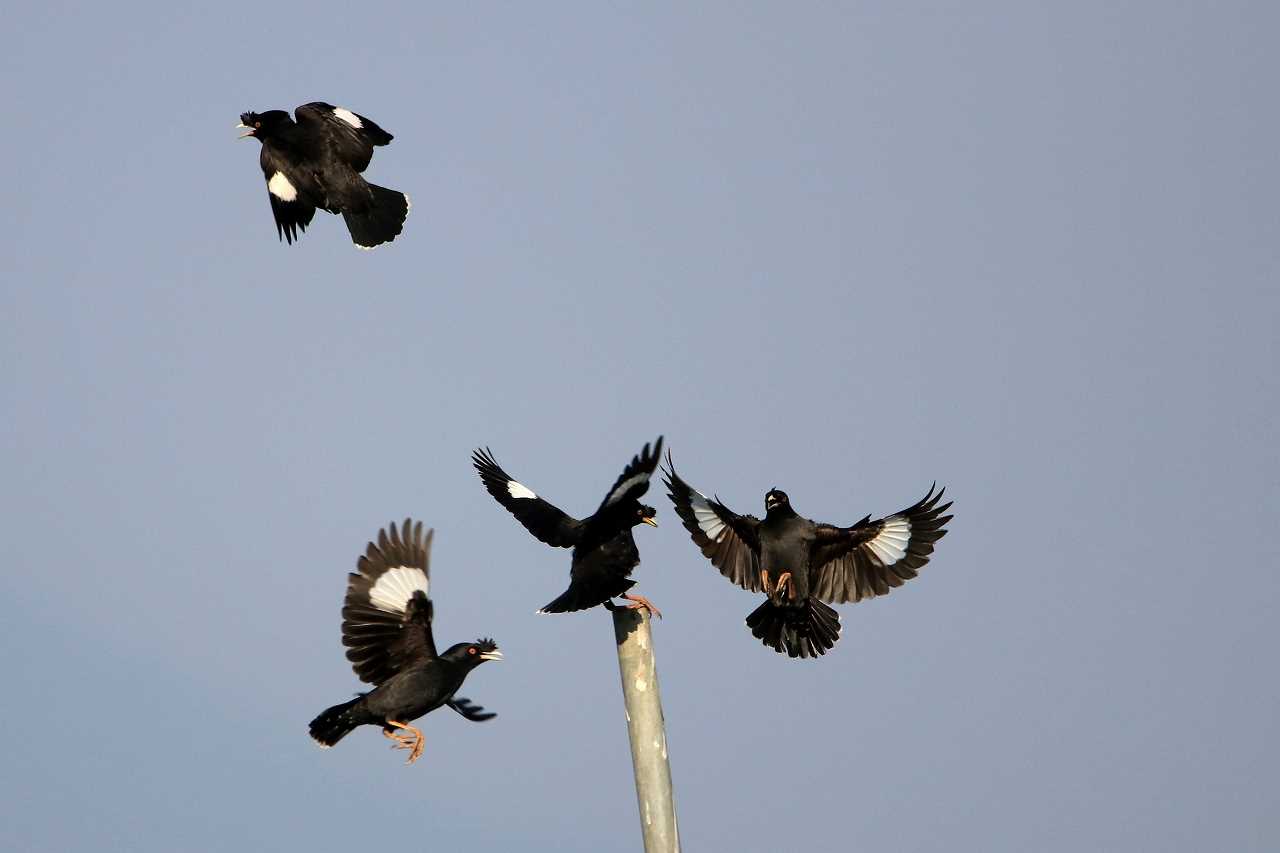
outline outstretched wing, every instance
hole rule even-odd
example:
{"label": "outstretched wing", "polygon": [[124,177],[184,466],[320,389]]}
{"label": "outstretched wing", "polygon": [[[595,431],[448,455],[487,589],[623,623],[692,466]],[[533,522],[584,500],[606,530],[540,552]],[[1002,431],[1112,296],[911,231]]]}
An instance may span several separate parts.
{"label": "outstretched wing", "polygon": [[313,189],[313,179],[269,145],[263,145],[260,154],[260,164],[266,181],[271,207],[279,238],[290,244],[298,239],[298,233],[305,230],[312,220],[316,211]]}
{"label": "outstretched wing", "polygon": [[739,586],[753,592],[761,592],[759,557],[760,546],[758,534],[759,519],[749,515],[737,515],[716,499],[711,499],[688,485],[675,473],[670,453],[668,452],[664,474],[669,495],[684,526],[703,553],[723,575]]}
{"label": "outstretched wing", "polygon": [[323,102],[313,102],[297,107],[294,111],[297,123],[316,137],[322,140],[332,154],[358,172],[364,171],[370,163],[374,146],[387,145],[394,137],[369,119],[348,110]]}
{"label": "outstretched wing", "polygon": [[422,523],[406,519],[400,532],[394,523],[379,532],[377,544],[369,543],[365,555],[358,559],[358,572],[350,574],[343,610],[342,638],[354,670],[362,681],[379,685],[410,664],[434,659],[437,655],[431,628],[433,606],[429,596],[429,552],[433,531],[428,529],[424,539]]}
{"label": "outstretched wing", "polygon": [[568,515],[507,474],[497,463],[489,449],[473,451],[473,463],[489,493],[510,512],[540,541],[556,547],[572,547],[579,542],[584,524]]}
{"label": "outstretched wing", "polygon": [[602,502],[600,508],[602,509],[629,498],[637,499],[647,493],[650,479],[660,459],[663,437],[659,436],[651,452],[649,443],[645,444],[640,454],[634,457],[621,474]]}
{"label": "outstretched wing", "polygon": [[483,722],[498,716],[493,712],[486,712],[483,707],[475,704],[463,697],[455,696],[446,703],[446,704],[466,719],[473,722]]}
{"label": "outstretched wing", "polygon": [[953,516],[943,514],[953,503],[939,504],[945,489],[936,492],[932,486],[928,494],[916,504],[888,517],[872,521],[867,518],[847,528],[818,524],[811,566],[810,588],[815,596],[828,603],[854,602],[887,593],[917,575],[919,569],[927,563],[937,541],[947,532],[944,526]]}

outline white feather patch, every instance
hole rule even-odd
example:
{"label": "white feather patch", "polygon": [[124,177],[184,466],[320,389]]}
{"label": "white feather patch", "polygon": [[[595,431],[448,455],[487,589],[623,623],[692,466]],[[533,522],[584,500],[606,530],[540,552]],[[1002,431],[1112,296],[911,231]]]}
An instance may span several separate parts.
{"label": "white feather patch", "polygon": [[295,201],[297,197],[297,189],[282,172],[276,171],[268,181],[268,188],[270,193],[282,201],[289,202]]}
{"label": "white feather patch", "polygon": [[611,505],[619,500],[632,488],[642,483],[647,482],[650,478],[650,474],[646,472],[636,474],[620,483],[611,493],[606,500],[606,505]]}
{"label": "white feather patch", "polygon": [[361,120],[357,115],[346,109],[341,107],[336,107],[333,111],[334,116],[355,128],[359,129],[363,127]]}
{"label": "white feather patch", "polygon": [[388,570],[379,577],[371,589],[369,595],[370,602],[377,608],[386,612],[401,613],[405,612],[408,602],[416,591],[428,594],[429,583],[425,573],[421,568],[400,566]]}
{"label": "white feather patch", "polygon": [[522,484],[511,479],[507,484],[507,489],[510,496],[519,499],[533,499],[538,497],[535,493]]}
{"label": "white feather patch", "polygon": [[867,542],[867,546],[881,564],[886,566],[894,564],[904,557],[906,553],[906,548],[910,539],[911,527],[909,519],[899,516],[893,516],[885,520],[882,530],[872,539]]}
{"label": "white feather patch", "polygon": [[694,490],[691,499],[691,505],[698,525],[702,532],[712,541],[719,541],[726,528],[725,524],[711,507],[705,495]]}

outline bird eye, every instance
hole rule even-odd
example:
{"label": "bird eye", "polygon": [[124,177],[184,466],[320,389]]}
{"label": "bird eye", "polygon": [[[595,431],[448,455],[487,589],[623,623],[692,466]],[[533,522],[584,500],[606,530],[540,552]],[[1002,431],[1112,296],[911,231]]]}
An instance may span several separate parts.
{"label": "bird eye", "polygon": [[467,650],[469,654],[473,655],[477,653],[477,649],[475,647],[471,647]]}
{"label": "bird eye", "polygon": [[260,128],[261,126],[261,122],[259,121],[255,121],[254,126],[256,128]]}

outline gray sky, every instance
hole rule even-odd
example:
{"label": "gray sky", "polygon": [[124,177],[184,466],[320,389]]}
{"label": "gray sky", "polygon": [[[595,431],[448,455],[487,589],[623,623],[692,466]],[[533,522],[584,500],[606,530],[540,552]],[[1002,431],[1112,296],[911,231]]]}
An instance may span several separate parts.
{"label": "gray sky", "polygon": [[[0,271],[3,384],[0,631],[6,649],[0,847],[29,850],[567,850],[638,850],[636,809],[608,615],[534,616],[565,585],[569,555],[537,544],[482,489],[467,454],[486,443],[513,474],[572,513],[589,513],[641,443],[664,432],[684,477],[741,512],[760,513],[766,488],[785,488],[802,514],[844,524],[914,503],[935,479],[949,486],[957,516],[923,576],[886,598],[842,608],[843,640],[820,662],[790,662],[753,641],[741,621],[757,599],[730,585],[697,553],[657,488],[660,530],[640,529],[639,588],[667,613],[656,634],[682,837],[688,850],[1266,850],[1280,845],[1276,581],[1278,232],[1277,12],[1272,4],[702,4],[694,11],[617,4],[393,7],[316,1],[188,8],[24,3],[7,15],[1,148],[9,165]],[[426,757],[408,769],[371,728],[322,753],[306,736],[306,721],[359,686],[343,658],[337,623],[346,573],[379,526],[410,514],[437,528],[433,567],[441,643],[495,635],[509,659],[474,673],[465,693],[501,715],[482,727],[443,712],[425,718]],[[253,142],[235,142],[237,114],[321,99],[361,111],[397,135],[375,158],[368,177],[414,197],[403,238],[370,254],[354,250],[340,219],[321,214],[298,246],[277,245]]]}

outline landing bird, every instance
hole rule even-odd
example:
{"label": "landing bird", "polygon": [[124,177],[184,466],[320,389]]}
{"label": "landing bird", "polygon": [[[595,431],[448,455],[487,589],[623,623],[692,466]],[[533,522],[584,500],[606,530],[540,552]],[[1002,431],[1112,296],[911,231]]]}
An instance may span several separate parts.
{"label": "landing bird", "polygon": [[884,594],[914,577],[927,561],[952,515],[942,515],[952,504],[938,504],[945,489],[934,494],[934,486],[921,501],[895,514],[872,521],[869,515],[848,528],[809,521],[795,512],[786,493],[774,488],[765,494],[766,519],[736,514],[721,502],[694,489],[677,476],[669,453],[663,473],[671,501],[695,544],[725,577],[750,592],[764,592],[769,598],[745,619],[752,634],[767,646],[795,658],[823,656],[840,638],[839,614],[825,603],[853,602]]}
{"label": "landing bird", "polygon": [[384,736],[395,742],[392,748],[409,750],[408,765],[420,758],[425,744],[422,732],[408,723],[445,704],[470,721],[481,722],[497,716],[455,694],[471,671],[485,661],[503,659],[492,638],[456,644],[438,655],[432,633],[433,604],[429,596],[429,551],[434,531],[428,529],[424,540],[422,523],[405,519],[401,534],[394,523],[378,533],[378,544],[368,543],[366,554],[358,559],[357,572],[350,574],[343,607],[342,638],[356,675],[376,688],[324,711],[309,724],[311,737],[327,749],[360,725],[381,725]]}
{"label": "landing bird", "polygon": [[314,102],[295,108],[296,123],[285,110],[242,113],[239,127],[247,129],[239,138],[257,138],[262,144],[260,160],[279,237],[291,244],[311,222],[317,208],[343,215],[355,245],[366,250],[394,240],[401,232],[410,207],[408,195],[366,182],[361,173],[369,166],[374,147],[387,145],[394,137],[368,118],[323,102]]}
{"label": "landing bird", "polygon": [[615,606],[611,599],[617,596],[632,602],[627,609],[643,608],[658,616],[662,614],[644,597],[626,592],[637,583],[628,576],[640,561],[631,529],[641,523],[657,527],[655,508],[640,503],[659,460],[662,443],[660,435],[651,453],[649,443],[627,466],[594,514],[583,520],[572,518],[505,472],[487,448],[473,452],[473,463],[489,493],[538,539],[548,545],[573,548],[569,587],[564,593],[540,609],[539,613],[571,612],[602,605],[611,611]]}

